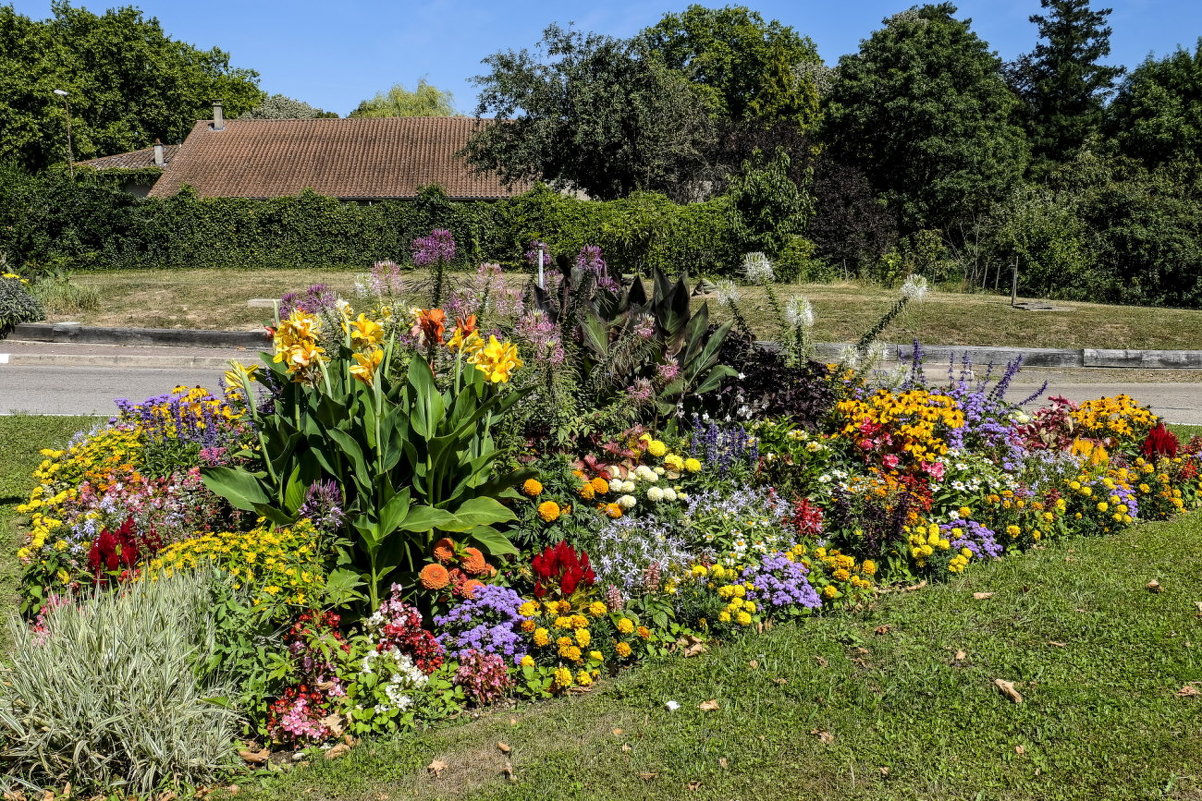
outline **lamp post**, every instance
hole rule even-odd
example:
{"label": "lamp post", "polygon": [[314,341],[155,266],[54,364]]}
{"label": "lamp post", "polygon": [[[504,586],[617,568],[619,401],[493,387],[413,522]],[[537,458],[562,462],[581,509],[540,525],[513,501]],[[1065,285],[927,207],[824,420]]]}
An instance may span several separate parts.
{"label": "lamp post", "polygon": [[70,110],[69,107],[68,92],[61,89],[54,89],[53,93],[59,96],[63,99],[66,115],[66,124],[68,155],[69,173],[72,178],[74,177],[74,165],[72,139]]}

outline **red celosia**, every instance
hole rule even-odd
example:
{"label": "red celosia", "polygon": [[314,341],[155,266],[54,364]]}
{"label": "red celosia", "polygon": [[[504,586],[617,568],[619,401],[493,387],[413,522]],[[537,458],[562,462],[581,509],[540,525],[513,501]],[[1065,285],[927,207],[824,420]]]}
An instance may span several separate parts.
{"label": "red celosia", "polygon": [[586,586],[592,586],[597,578],[590,566],[587,554],[582,551],[578,551],[564,541],[560,541],[557,545],[548,547],[531,561],[536,578],[534,593],[536,597],[541,599],[551,590],[558,589],[560,596],[571,596],[582,583]]}
{"label": "red celosia", "polygon": [[821,508],[807,498],[802,498],[795,503],[791,513],[787,519],[788,524],[799,538],[815,538],[821,535],[823,530],[823,516]]}
{"label": "red celosia", "polygon": [[1174,458],[1177,454],[1180,443],[1176,435],[1165,427],[1162,421],[1149,431],[1141,448],[1142,454],[1149,459],[1154,459],[1161,457]]}
{"label": "red celosia", "polygon": [[96,581],[102,581],[105,575],[116,575],[120,581],[128,579],[142,555],[144,549],[151,553],[155,548],[153,546],[157,539],[153,532],[147,537],[139,538],[134,527],[134,521],[130,517],[115,531],[104,529],[93,543],[88,555],[88,563]]}

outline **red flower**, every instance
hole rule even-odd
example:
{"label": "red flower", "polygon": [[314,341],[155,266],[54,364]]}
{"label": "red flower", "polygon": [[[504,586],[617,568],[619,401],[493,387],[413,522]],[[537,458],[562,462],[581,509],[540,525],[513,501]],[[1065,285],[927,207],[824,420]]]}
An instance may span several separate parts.
{"label": "red flower", "polygon": [[1176,435],[1165,427],[1162,421],[1149,431],[1141,448],[1142,454],[1149,459],[1154,459],[1161,457],[1174,458],[1177,454],[1180,443]]}
{"label": "red flower", "polygon": [[104,529],[93,543],[88,555],[89,567],[97,582],[103,581],[106,575],[116,575],[119,581],[124,581],[132,576],[131,569],[135,567],[145,551],[150,552],[156,551],[157,537],[153,531],[140,541],[134,526],[133,518],[129,518],[115,531]]}
{"label": "red flower", "polygon": [[534,593],[537,598],[543,598],[549,590],[558,589],[561,596],[570,596],[582,585],[591,586],[595,583],[596,577],[585,552],[576,550],[564,540],[553,546],[549,546],[540,554],[533,559],[531,564],[536,577]]}

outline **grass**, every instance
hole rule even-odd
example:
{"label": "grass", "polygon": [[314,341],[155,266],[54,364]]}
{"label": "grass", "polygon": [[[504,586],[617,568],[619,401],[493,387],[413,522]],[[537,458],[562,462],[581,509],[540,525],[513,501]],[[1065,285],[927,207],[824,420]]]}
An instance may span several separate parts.
{"label": "grass", "polygon": [[[898,320],[883,338],[896,343],[916,339],[931,344],[1072,347],[1202,349],[1202,311],[1056,302],[1057,311],[1035,312],[1010,309],[1007,299],[996,295],[931,292],[927,302]],[[354,287],[355,272],[304,269],[250,271],[199,269],[168,271],[119,271],[78,274],[72,279],[82,287],[94,288],[102,297],[100,309],[51,315],[53,321],[70,319],[93,325],[221,329],[251,329],[269,320],[271,310],[246,306],[251,298],[277,298],[285,292],[323,281],[348,296]],[[854,341],[894,302],[896,290],[845,282],[837,283],[778,286],[781,299],[796,292],[810,297],[818,313],[814,337],[820,341]],[[759,335],[769,339],[777,336],[761,289],[745,288],[745,312]]]}
{"label": "grass", "polygon": [[[239,797],[263,801],[434,799],[518,799],[837,798],[841,801],[907,799],[1048,799],[1202,799],[1202,698],[1177,697],[1180,688],[1202,680],[1202,591],[1197,578],[1197,555],[1202,549],[1202,518],[1196,513],[1170,522],[1142,525],[1115,537],[1069,540],[973,570],[947,584],[884,595],[870,608],[782,626],[725,644],[693,659],[669,659],[627,672],[584,695],[490,712],[475,720],[404,738],[367,742],[337,761],[315,760],[312,766],[264,779],[241,777]],[[13,506],[24,498],[40,447],[62,443],[89,418],[0,417],[0,522],[12,537]],[[995,688],[993,679],[1012,681],[1025,700],[1013,704]],[[425,768],[437,759],[447,765],[436,777]],[[4,593],[12,594],[12,568],[4,573]],[[703,713],[698,705],[713,698],[719,709]],[[1202,432],[1200,427],[1174,427],[1181,436]],[[1164,589],[1157,594],[1144,588],[1153,579]],[[664,709],[668,699],[681,704],[675,713]]]}

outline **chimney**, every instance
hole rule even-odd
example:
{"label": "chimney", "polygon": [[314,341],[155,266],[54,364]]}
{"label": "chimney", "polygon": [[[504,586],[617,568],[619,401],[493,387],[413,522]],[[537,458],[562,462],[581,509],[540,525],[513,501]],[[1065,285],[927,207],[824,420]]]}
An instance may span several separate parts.
{"label": "chimney", "polygon": [[164,147],[160,140],[156,139],[154,144],[153,159],[154,166],[159,167],[163,167],[165,164],[165,158]]}
{"label": "chimney", "polygon": [[219,131],[224,129],[224,124],[223,103],[219,100],[215,100],[213,103],[213,115],[212,130]]}

